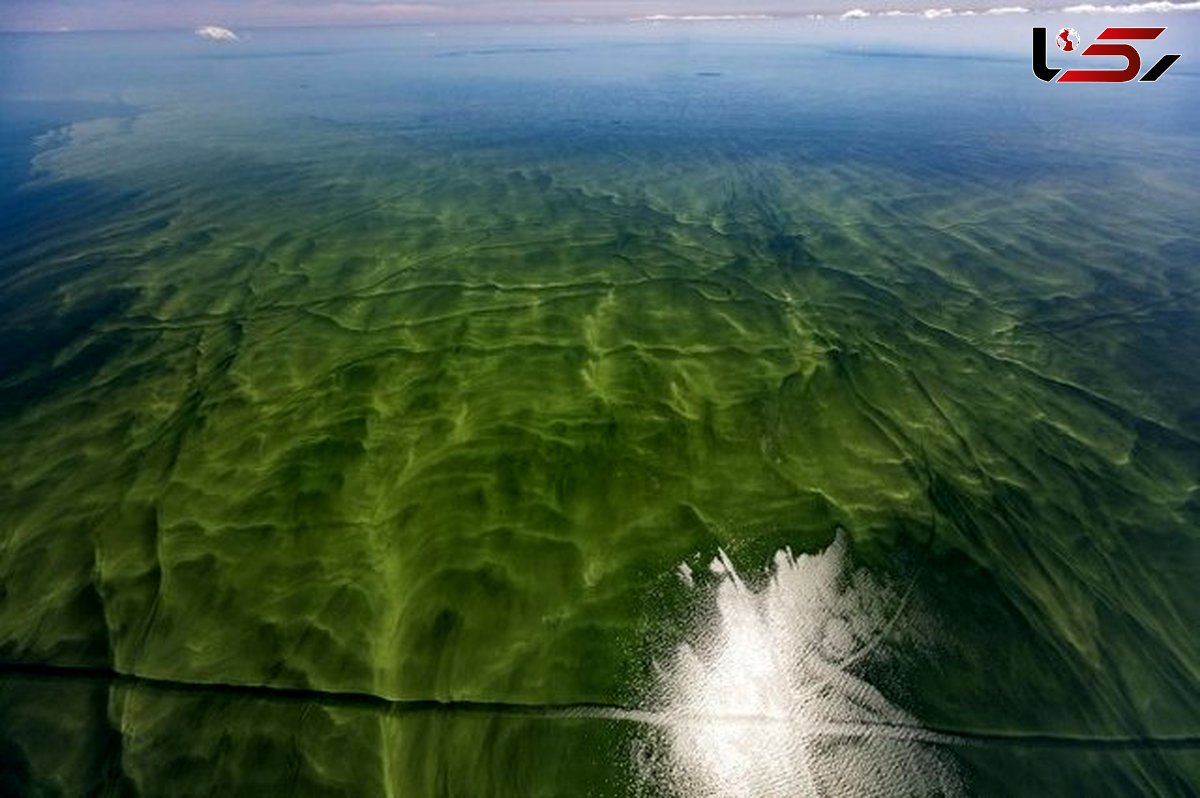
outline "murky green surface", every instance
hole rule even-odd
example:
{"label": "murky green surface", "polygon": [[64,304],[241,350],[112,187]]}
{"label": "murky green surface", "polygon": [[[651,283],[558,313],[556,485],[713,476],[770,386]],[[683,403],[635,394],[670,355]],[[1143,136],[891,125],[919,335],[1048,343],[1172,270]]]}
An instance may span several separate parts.
{"label": "murky green surface", "polygon": [[862,674],[930,729],[981,736],[945,744],[973,794],[1188,794],[1200,786],[1200,596],[1200,271],[1200,150],[1186,103],[1195,75],[1136,91],[1047,94],[1019,62],[962,62],[948,75],[939,59],[828,56],[822,50],[732,42],[460,34],[433,39],[401,29],[367,34],[264,33],[233,48],[156,35],[6,39],[9,60],[29,66],[3,85],[10,170],[21,171],[18,118],[44,130],[28,182],[7,194],[0,252],[0,660],[0,784],[21,794],[617,795],[666,793],[638,765],[646,724],[571,706],[646,708],[662,658],[688,633],[694,599],[675,573],[681,561],[700,571],[721,547],[752,583],[780,547],[816,551],[845,529],[857,565],[911,588],[910,622],[886,630],[889,661]]}

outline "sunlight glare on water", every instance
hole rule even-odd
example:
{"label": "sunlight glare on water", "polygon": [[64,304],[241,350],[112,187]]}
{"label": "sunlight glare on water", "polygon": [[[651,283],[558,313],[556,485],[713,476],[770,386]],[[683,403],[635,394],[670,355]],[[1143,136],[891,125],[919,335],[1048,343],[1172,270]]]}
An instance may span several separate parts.
{"label": "sunlight glare on water", "polygon": [[949,757],[920,737],[918,722],[856,673],[855,665],[879,654],[881,641],[907,602],[848,566],[845,537],[841,533],[828,548],[817,554],[794,556],[789,549],[777,552],[770,581],[758,591],[747,586],[723,551],[709,566],[717,578],[712,611],[697,642],[681,645],[661,676],[668,762],[659,776],[678,794],[726,796],[770,796],[962,794],[961,784]]}

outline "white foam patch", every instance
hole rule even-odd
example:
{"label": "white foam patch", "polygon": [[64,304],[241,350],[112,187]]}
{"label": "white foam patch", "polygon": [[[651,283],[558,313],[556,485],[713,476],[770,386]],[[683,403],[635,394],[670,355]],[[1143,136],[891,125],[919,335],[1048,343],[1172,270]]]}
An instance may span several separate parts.
{"label": "white foam patch", "polygon": [[663,753],[642,757],[643,775],[674,794],[755,798],[845,795],[959,795],[965,792],[952,760],[938,744],[938,734],[924,734],[915,718],[897,707],[858,674],[867,659],[881,657],[880,642],[902,615],[908,598],[878,587],[865,572],[848,569],[844,536],[840,536],[822,553],[793,557],[790,551],[777,552],[769,582],[759,590],[749,589],[723,551],[710,567],[718,581],[708,596],[714,604],[696,643],[681,646],[660,672],[659,709],[652,714]]}

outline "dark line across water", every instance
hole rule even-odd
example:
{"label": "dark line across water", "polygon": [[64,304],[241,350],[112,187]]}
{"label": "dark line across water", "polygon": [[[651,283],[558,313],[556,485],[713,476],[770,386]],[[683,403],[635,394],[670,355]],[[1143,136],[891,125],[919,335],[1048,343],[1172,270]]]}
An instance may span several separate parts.
{"label": "dark line across water", "polygon": [[[584,702],[531,704],[495,701],[416,699],[392,699],[369,692],[179,680],[124,673],[110,667],[8,662],[0,664],[0,681],[13,679],[94,682],[168,692],[287,702],[292,701],[372,709],[404,714],[433,712],[499,715],[561,719],[593,719],[636,722],[654,725],[679,722],[724,720],[740,723],[787,721],[773,718],[741,717],[707,718],[637,709],[615,704]],[[934,726],[855,721],[816,729],[818,735],[851,737],[867,735],[900,736],[934,744],[954,746],[998,746],[1108,750],[1200,750],[1200,735],[1101,737],[1045,733],[976,731]]]}

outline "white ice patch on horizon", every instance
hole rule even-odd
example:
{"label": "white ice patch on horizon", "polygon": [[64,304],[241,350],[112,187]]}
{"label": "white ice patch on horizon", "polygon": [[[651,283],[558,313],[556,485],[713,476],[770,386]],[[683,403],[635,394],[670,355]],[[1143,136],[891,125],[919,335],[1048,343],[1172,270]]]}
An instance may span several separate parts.
{"label": "white ice patch on horizon", "polygon": [[644,776],[675,794],[751,798],[823,796],[956,795],[964,792],[952,759],[925,735],[914,717],[897,707],[859,675],[857,665],[880,654],[879,645],[902,612],[906,599],[876,585],[864,571],[851,571],[846,564],[846,542],[841,534],[823,553],[793,557],[789,549],[777,553],[769,582],[759,590],[749,589],[723,551],[710,567],[718,581],[711,595],[713,605],[696,643],[681,646],[661,671],[655,727],[665,751],[642,762]]}
{"label": "white ice patch on horizon", "polygon": [[238,41],[239,37],[230,29],[218,26],[210,25],[200,27],[195,30],[195,34],[202,38],[214,41]]}

